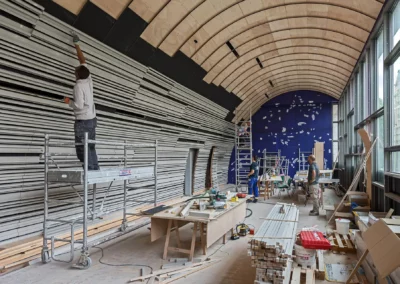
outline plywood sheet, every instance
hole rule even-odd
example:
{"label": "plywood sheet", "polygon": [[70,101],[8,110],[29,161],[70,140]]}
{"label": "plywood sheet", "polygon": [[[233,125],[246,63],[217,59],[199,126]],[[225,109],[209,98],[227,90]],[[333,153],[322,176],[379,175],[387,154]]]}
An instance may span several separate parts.
{"label": "plywood sheet", "polygon": [[90,1],[115,19],[118,19],[119,17],[125,9],[132,1],[133,0],[115,0],[111,1],[107,0],[90,0]]}
{"label": "plywood sheet", "polygon": [[73,0],[75,1],[67,0],[53,0],[53,2],[54,2],[61,6],[75,15],[78,15],[88,0]]}
{"label": "plywood sheet", "polygon": [[148,22],[152,21],[157,14],[161,11],[170,0],[150,0],[152,1],[146,0],[133,0],[133,1],[129,6],[129,8],[142,18],[144,21]]}
{"label": "plywood sheet", "polygon": [[205,0],[171,0],[157,15],[150,23],[144,31],[140,37],[145,40],[149,43],[155,47],[158,47],[162,42],[174,28],[178,24],[194,9]]}
{"label": "plywood sheet", "polygon": [[321,171],[322,170],[324,169],[324,142],[315,142],[314,147],[314,154],[316,158],[316,163]]}

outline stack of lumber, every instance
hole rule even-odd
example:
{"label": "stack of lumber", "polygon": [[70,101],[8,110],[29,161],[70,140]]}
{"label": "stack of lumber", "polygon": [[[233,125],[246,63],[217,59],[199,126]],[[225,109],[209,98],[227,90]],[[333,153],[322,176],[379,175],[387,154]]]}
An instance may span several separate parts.
{"label": "stack of lumber", "polygon": [[256,268],[256,278],[255,283],[259,284],[263,283],[284,284],[289,284],[292,264],[293,247],[296,239],[297,224],[299,217],[299,211],[295,205],[277,203],[273,208],[265,220],[262,224],[253,238],[249,243],[248,255],[252,257],[252,266]]}
{"label": "stack of lumber", "polygon": [[[72,97],[75,80],[74,69],[78,62],[70,33],[72,27],[47,14],[41,6],[30,0],[0,1],[0,67],[0,250],[7,244],[40,235],[43,227],[43,147],[45,134],[56,135],[59,142],[74,141],[74,112],[63,102],[63,97]],[[218,151],[213,160],[217,167],[218,181],[224,185],[227,181],[228,164],[234,141],[234,125],[224,120],[229,111],[154,70],[143,65],[82,33],[77,31],[81,39],[81,46],[87,61],[94,83],[94,97],[98,117],[97,140],[126,141],[130,143],[152,143],[159,140],[158,165],[158,197],[161,202],[181,197],[183,193],[187,157],[190,148],[199,149],[194,175],[194,192],[205,188],[205,177],[210,150],[215,145]],[[122,148],[97,145],[100,167],[121,166]],[[129,195],[140,200],[152,200],[154,189],[154,179],[139,181],[129,185]],[[104,212],[112,212],[121,209],[123,198],[123,182],[114,182],[108,194],[108,198],[104,204]],[[77,167],[77,161],[73,147],[51,147],[50,151],[56,155],[55,160],[61,168]],[[154,165],[154,150],[142,148],[129,153],[128,167]],[[80,205],[59,205],[50,207],[50,212],[56,218],[75,218],[82,210]],[[68,185],[52,184],[49,195],[55,199],[69,199],[77,197]],[[108,185],[103,183],[97,187],[98,201],[105,197]],[[129,202],[128,207],[139,207],[139,203]],[[77,191],[81,191],[82,187],[76,186]]]}

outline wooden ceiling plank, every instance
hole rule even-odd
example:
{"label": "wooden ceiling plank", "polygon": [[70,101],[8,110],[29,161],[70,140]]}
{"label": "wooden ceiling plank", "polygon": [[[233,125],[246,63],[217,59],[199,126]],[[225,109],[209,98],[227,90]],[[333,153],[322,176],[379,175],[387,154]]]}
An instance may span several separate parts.
{"label": "wooden ceiling plank", "polygon": [[253,81],[257,78],[261,76],[265,76],[268,81],[272,76],[276,75],[283,74],[286,72],[297,71],[310,70],[318,72],[323,72],[329,74],[333,76],[337,79],[346,82],[348,78],[344,75],[336,72],[329,69],[325,69],[318,66],[297,66],[293,65],[285,68],[283,68],[280,70],[273,70],[273,72],[266,70],[263,69],[254,74],[250,77],[244,80],[233,93],[238,93],[242,94],[242,90],[243,88],[246,93],[252,85]]}
{"label": "wooden ceiling plank", "polygon": [[133,0],[133,1],[129,6],[129,8],[142,18],[144,20],[148,23],[150,23],[161,10],[167,5],[170,0],[150,0],[152,1],[146,0]]}
{"label": "wooden ceiling plank", "polygon": [[[364,43],[368,37],[369,33],[356,27],[346,23],[334,20],[321,18],[302,17],[298,18],[294,18],[284,19],[265,23],[265,20],[259,25],[241,32],[237,31],[236,36],[230,39],[230,41],[234,47],[239,47],[243,44],[255,38],[274,31],[278,31],[290,29],[297,29],[302,28],[306,29],[310,28],[321,29],[325,29],[345,35],[348,40],[348,42],[358,50],[363,47]],[[194,60],[198,63],[203,65],[201,66],[207,71],[211,70],[214,65],[225,55],[223,54],[218,56],[214,55],[215,51],[211,49],[206,49],[212,51],[208,53],[203,50],[201,48],[194,57],[203,56],[198,60]],[[224,42],[217,43],[220,49],[224,44]],[[212,45],[216,45],[215,40]],[[209,44],[206,43],[203,48]]]}
{"label": "wooden ceiling plank", "polygon": [[[270,43],[248,52],[244,55],[232,62],[228,65],[219,64],[218,68],[214,67],[206,76],[207,80],[212,80],[212,82],[218,86],[225,80],[227,76],[239,68],[243,64],[246,62],[254,59],[265,51],[271,50],[275,48],[284,48],[290,46],[309,46],[324,47],[330,48],[339,52],[342,52],[356,59],[358,58],[359,52],[337,43],[321,39],[298,38],[294,39],[291,39]],[[226,63],[228,61],[223,61]]]}
{"label": "wooden ceiling plank", "polygon": [[[209,1],[205,1],[194,10],[181,22],[178,25],[167,37],[160,46],[160,49],[167,53],[168,55],[173,56],[190,37],[196,32],[206,23],[223,11],[237,3],[242,0],[222,0],[217,2]],[[190,44],[195,48],[196,44],[194,41]]]}
{"label": "wooden ceiling plank", "polygon": [[73,0],[75,1],[67,0],[53,0],[53,2],[54,2],[70,12],[77,16],[80,12],[88,0]]}
{"label": "wooden ceiling plank", "polygon": [[90,1],[109,15],[115,19],[118,19],[119,17],[132,1],[133,0],[116,0],[112,1],[106,0],[90,0]]}
{"label": "wooden ceiling plank", "polygon": [[[254,67],[250,68],[241,74],[236,80],[226,87],[227,91],[237,93],[237,86],[243,82],[244,80],[260,70],[258,64],[254,64]],[[353,67],[357,61],[353,59],[337,52],[333,52],[332,50],[326,50],[320,49],[316,51],[312,50],[312,54],[319,54],[327,56],[335,55],[332,57],[344,62],[348,62],[348,64],[352,64]],[[279,52],[283,54],[311,53],[308,47],[300,47],[295,49],[291,48],[280,49]],[[258,57],[264,66],[268,64],[264,63],[271,57],[269,53],[258,56]],[[321,51],[327,51],[325,52],[319,52]]]}
{"label": "wooden ceiling plank", "polygon": [[[256,17],[263,14],[270,21],[274,19],[282,19],[288,17],[296,17],[307,16],[308,14],[319,17],[334,18],[333,16],[329,16],[331,12],[335,12],[335,18],[343,22],[351,24],[360,28],[370,30],[374,24],[374,20],[369,17],[359,13],[342,7],[326,5],[327,4],[316,4],[307,3],[301,4],[274,7],[270,9],[254,13],[245,18],[250,20],[252,17]],[[214,33],[210,35],[213,36],[219,32],[226,27],[221,27],[220,25],[217,29],[214,25]],[[206,43],[208,39],[200,44],[197,52],[200,51],[202,46]],[[191,57],[195,54],[190,53],[186,54]],[[329,7],[329,13],[327,13],[326,7]],[[184,50],[186,46],[182,46],[182,50]],[[277,11],[283,8],[280,12]],[[320,14],[317,13],[321,10]],[[344,15],[341,14],[342,11]],[[198,63],[201,64],[202,62]]]}
{"label": "wooden ceiling plank", "polygon": [[239,106],[237,109],[236,113],[236,117],[238,116],[240,117],[244,115],[248,115],[248,110],[251,108],[253,111],[258,105],[262,105],[267,101],[279,95],[292,91],[303,90],[307,90],[320,92],[330,96],[336,99],[338,99],[338,95],[332,93],[328,90],[317,85],[299,86],[301,85],[290,85],[292,86],[287,86],[276,93],[271,93],[269,97],[270,99],[266,98],[265,95],[260,96],[259,98],[254,100],[244,101]]}
{"label": "wooden ceiling plank", "polygon": [[153,46],[158,47],[162,42],[175,27],[194,9],[201,4],[205,0],[171,0],[156,16],[149,24],[141,35],[141,38],[145,40]]}

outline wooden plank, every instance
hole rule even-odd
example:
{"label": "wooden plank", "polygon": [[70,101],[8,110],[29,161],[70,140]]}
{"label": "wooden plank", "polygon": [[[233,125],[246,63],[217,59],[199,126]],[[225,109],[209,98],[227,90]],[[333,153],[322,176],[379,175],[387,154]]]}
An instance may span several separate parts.
{"label": "wooden plank", "polygon": [[310,269],[307,269],[306,272],[306,284],[314,284],[315,282],[315,277],[314,270]]}
{"label": "wooden plank", "polygon": [[164,260],[167,259],[167,253],[168,253],[170,237],[172,225],[172,220],[168,220],[168,225],[166,234],[166,238],[164,247],[163,258]]}
{"label": "wooden plank", "polygon": [[88,0],[73,0],[75,1],[67,0],[53,0],[53,2],[54,2],[61,6],[75,15],[78,15]]}
{"label": "wooden plank", "polygon": [[293,271],[291,281],[290,283],[293,284],[300,284],[301,282],[301,268],[297,267],[295,267]]}
{"label": "wooden plank", "polygon": [[323,170],[324,168],[324,142],[315,142],[315,144],[314,145],[316,162],[319,168],[319,169]]}
{"label": "wooden plank", "polygon": [[315,273],[316,273],[316,278],[319,280],[324,280],[325,278],[325,270],[324,255],[322,250],[317,250],[317,253],[318,265],[317,269]]}
{"label": "wooden plank", "polygon": [[154,0],[150,1],[146,0],[134,0],[129,6],[129,8],[142,18],[144,20],[149,23],[153,20],[156,15],[161,11],[170,0]]}
{"label": "wooden plank", "polygon": [[114,19],[118,19],[119,17],[125,9],[132,1],[133,0],[115,0],[111,2],[108,0],[89,0],[109,15],[113,17]]}
{"label": "wooden plank", "polygon": [[339,247],[339,249],[344,248],[344,246],[342,242],[341,237],[338,233],[335,233],[335,238],[337,243]]}
{"label": "wooden plank", "polygon": [[192,205],[194,204],[195,200],[192,200],[188,202],[179,214],[179,216],[183,216],[182,217],[187,215]]}
{"label": "wooden plank", "polygon": [[392,215],[394,211],[395,210],[391,208],[386,215],[385,218],[390,218]]}
{"label": "wooden plank", "polygon": [[352,243],[350,239],[349,239],[347,235],[343,235],[343,237],[345,241],[346,245],[349,249],[353,249],[354,248]]}

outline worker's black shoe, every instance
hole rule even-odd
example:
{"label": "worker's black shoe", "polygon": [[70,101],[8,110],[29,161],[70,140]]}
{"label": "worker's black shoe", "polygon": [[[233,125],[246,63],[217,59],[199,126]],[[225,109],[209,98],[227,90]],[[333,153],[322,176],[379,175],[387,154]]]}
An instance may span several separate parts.
{"label": "worker's black shoe", "polygon": [[254,198],[253,203],[257,203],[258,201],[258,199]]}
{"label": "worker's black shoe", "polygon": [[319,216],[319,212],[313,210],[313,212],[312,210],[309,214],[309,216]]}
{"label": "worker's black shoe", "polygon": [[248,199],[247,198],[246,203],[250,203],[254,201],[252,199]]}

